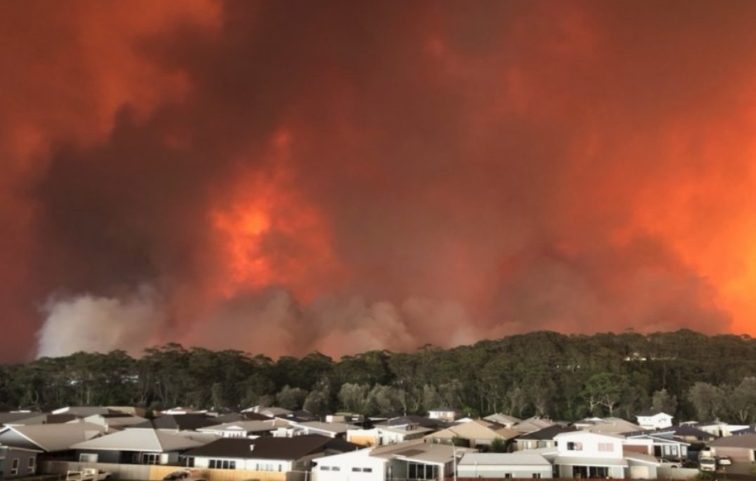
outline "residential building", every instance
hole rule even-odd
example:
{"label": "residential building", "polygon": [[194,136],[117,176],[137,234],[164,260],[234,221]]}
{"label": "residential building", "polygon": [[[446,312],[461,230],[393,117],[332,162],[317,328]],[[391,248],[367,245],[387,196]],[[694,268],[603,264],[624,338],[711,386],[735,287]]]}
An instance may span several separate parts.
{"label": "residential building", "polygon": [[442,430],[429,434],[425,436],[426,441],[436,443],[449,443],[463,441],[465,446],[473,448],[490,446],[492,442],[497,439],[507,442],[521,434],[519,432],[491,422],[479,419],[460,424],[456,424]]}
{"label": "residential building", "polygon": [[576,427],[555,424],[537,431],[521,435],[514,440],[514,450],[518,451],[528,449],[551,448],[555,447],[554,437],[558,434],[569,432],[576,431]]}
{"label": "residential building", "polygon": [[662,411],[651,410],[642,412],[636,415],[637,423],[642,429],[653,430],[668,428],[672,426],[673,416]]}
{"label": "residential building", "polygon": [[526,478],[545,479],[552,478],[553,469],[551,463],[543,456],[538,454],[521,453],[466,453],[457,464],[457,475],[459,479],[468,478],[472,479],[487,478],[502,479],[513,478]]}
{"label": "residential building", "polygon": [[177,433],[161,430],[140,428],[119,431],[86,441],[74,444],[70,447],[76,451],[76,460],[83,463],[145,464],[158,465],[179,465],[179,455],[189,449],[201,446],[202,442],[192,439],[188,436]]}
{"label": "residential building", "polygon": [[0,479],[8,479],[33,475],[37,473],[37,455],[42,451],[33,449],[22,448],[0,445]]}
{"label": "residential building", "polygon": [[709,444],[714,455],[719,457],[726,456],[732,458],[733,461],[746,462],[756,462],[756,433],[743,434],[725,437],[716,440]]}

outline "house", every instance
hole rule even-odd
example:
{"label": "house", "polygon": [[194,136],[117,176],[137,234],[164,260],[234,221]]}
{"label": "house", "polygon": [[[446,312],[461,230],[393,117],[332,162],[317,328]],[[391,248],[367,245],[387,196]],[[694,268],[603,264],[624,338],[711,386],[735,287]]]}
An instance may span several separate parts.
{"label": "house", "polygon": [[717,437],[722,437],[731,436],[735,434],[739,431],[745,430],[749,428],[749,425],[736,425],[716,420],[712,422],[702,423],[695,425],[696,428]]}
{"label": "house", "polygon": [[643,429],[652,430],[668,428],[672,426],[673,416],[658,410],[651,410],[639,413],[635,416],[638,422],[636,423]]}
{"label": "house", "polygon": [[104,432],[104,427],[95,424],[80,422],[60,424],[42,424],[10,426],[0,429],[0,444],[15,447],[42,451],[46,453],[57,453],[71,450],[71,446],[77,443],[88,440],[100,435]]}
{"label": "house", "polygon": [[715,436],[690,425],[682,425],[678,426],[673,426],[667,430],[673,433],[674,438],[693,444],[699,443],[698,444],[707,442],[714,439]]}
{"label": "house", "polygon": [[513,416],[502,413],[497,413],[484,417],[484,420],[496,423],[508,428],[511,428],[522,421],[522,420]]}
{"label": "house", "polygon": [[138,428],[140,429],[126,429],[72,445],[71,448],[75,450],[77,461],[84,463],[144,464],[170,465],[178,463],[180,454],[186,450],[201,446],[202,443],[185,435],[154,429]]}
{"label": "house", "polygon": [[472,479],[487,478],[501,479],[514,478],[530,478],[541,479],[552,478],[553,469],[551,463],[543,456],[538,454],[518,453],[466,453],[457,464],[457,477],[463,479],[468,478]]}
{"label": "house", "polygon": [[[357,446],[342,440],[316,435],[303,435],[290,438],[265,437],[252,439],[224,438],[186,452],[183,456],[187,466],[198,468],[254,471],[258,473],[274,472],[281,473],[308,471],[313,457],[356,450]],[[254,478],[254,473],[248,473]]]}
{"label": "house", "polygon": [[346,436],[347,441],[363,446],[376,446],[396,444],[412,440],[420,439],[426,435],[436,430],[434,429],[420,425],[409,419],[401,418],[396,418],[369,429],[347,429]]}
{"label": "house", "polygon": [[398,445],[378,447],[372,450],[371,455],[389,460],[386,469],[387,479],[430,480],[442,481],[454,475],[455,460],[466,453],[474,451],[472,449],[444,444],[431,444],[420,441],[415,441]]}
{"label": "house", "polygon": [[69,406],[56,409],[50,412],[54,415],[70,415],[78,418],[82,418],[97,414],[108,414],[112,412],[109,408],[100,406]]}
{"label": "house", "polygon": [[522,434],[525,434],[537,431],[556,424],[554,422],[548,419],[536,416],[521,421],[510,427]]}
{"label": "house", "polygon": [[447,407],[440,407],[435,409],[429,410],[428,414],[428,418],[435,419],[447,422],[453,422],[458,416],[458,411],[455,409]]}
{"label": "house", "polygon": [[573,426],[581,430],[585,430],[601,434],[614,434],[619,435],[629,433],[634,433],[642,430],[638,425],[617,417],[610,417],[604,418],[594,417],[592,418],[587,418],[577,422],[573,423]]}
{"label": "house", "polygon": [[710,443],[710,447],[714,455],[719,457],[726,456],[730,457],[733,461],[750,462],[756,462],[756,433],[743,434],[725,437],[716,440]]}
{"label": "house", "polygon": [[355,451],[312,459],[312,481],[383,481],[387,479],[387,467],[389,462],[388,458],[371,455],[373,448],[364,448]]}
{"label": "house", "polygon": [[240,421],[213,425],[197,428],[197,432],[213,434],[225,438],[245,438],[269,435],[276,429],[289,427],[290,423],[284,420],[267,418],[267,420],[262,420]]}
{"label": "house", "polygon": [[674,437],[673,431],[667,432],[643,433],[627,435],[623,445],[623,448],[626,453],[633,452],[641,453],[668,460],[681,461],[687,459],[690,444]]}
{"label": "house", "polygon": [[257,421],[270,420],[271,418],[262,414],[251,412],[245,412],[241,413],[229,413],[217,416],[215,419],[216,423],[220,424],[227,423],[231,423],[241,421]]}
{"label": "house", "polygon": [[554,472],[558,477],[601,478],[608,478],[657,479],[657,469],[661,464],[657,459],[646,454],[630,452],[626,454],[623,449],[624,438],[618,435],[610,434],[603,434],[587,431],[576,431],[558,434],[554,438],[556,445],[556,454],[553,458]]}
{"label": "house", "polygon": [[556,424],[531,433],[521,435],[515,439],[514,450],[518,451],[528,449],[551,448],[555,447],[554,437],[558,434],[575,431],[577,428],[570,426],[566,427],[561,425]]}
{"label": "house", "polygon": [[337,423],[314,421],[307,421],[305,422],[291,422],[288,427],[281,427],[272,433],[275,436],[281,436],[290,437],[305,434],[316,434],[333,438],[345,438],[348,430],[359,428],[353,425],[342,423]]}
{"label": "house", "polygon": [[518,436],[519,432],[491,422],[483,420],[474,420],[469,422],[460,424],[456,424],[445,429],[429,434],[425,436],[426,441],[437,443],[451,443],[457,440],[464,441],[465,446],[474,448],[481,447],[489,447],[494,440],[499,439],[506,442]]}
{"label": "house", "polygon": [[112,412],[105,414],[97,414],[86,417],[83,420],[87,422],[100,425],[105,428],[106,432],[110,432],[141,424],[147,421],[145,418],[119,412]]}
{"label": "house", "polygon": [[0,445],[0,480],[32,475],[36,474],[37,466],[37,455],[42,451],[33,449],[22,448]]}

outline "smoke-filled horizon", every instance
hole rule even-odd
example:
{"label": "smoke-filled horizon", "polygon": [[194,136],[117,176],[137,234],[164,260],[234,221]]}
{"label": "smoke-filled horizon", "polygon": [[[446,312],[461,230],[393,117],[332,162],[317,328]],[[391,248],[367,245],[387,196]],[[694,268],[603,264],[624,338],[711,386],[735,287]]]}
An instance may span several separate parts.
{"label": "smoke-filled horizon", "polygon": [[753,216],[756,55],[756,5],[752,2],[543,2],[533,1],[425,2],[74,1],[63,4],[33,0],[0,4],[0,153],[2,163],[0,215],[7,232],[0,240],[1,312],[0,361],[117,348],[137,352],[146,346],[168,342],[279,355],[319,351],[335,356],[371,349],[410,350],[427,343],[446,346],[532,330],[554,330],[570,333],[633,329],[642,332],[689,328],[705,332],[756,333],[756,227]]}

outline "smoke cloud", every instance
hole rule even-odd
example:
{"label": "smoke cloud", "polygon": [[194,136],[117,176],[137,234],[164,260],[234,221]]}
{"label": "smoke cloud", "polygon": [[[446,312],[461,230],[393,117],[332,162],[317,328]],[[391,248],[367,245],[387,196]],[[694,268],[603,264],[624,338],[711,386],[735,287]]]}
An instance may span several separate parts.
{"label": "smoke cloud", "polygon": [[[410,350],[427,343],[447,345],[536,329],[584,332],[633,328],[641,332],[688,327],[709,332],[755,332],[756,236],[752,213],[756,67],[748,63],[756,44],[753,2],[567,2],[414,2],[410,3],[193,1],[128,3],[78,0],[64,6],[32,1],[0,4],[0,159],[0,217],[9,234],[0,239],[0,307],[8,335],[0,337],[0,356],[10,360],[89,349],[130,349],[167,341],[280,355],[319,350],[334,355],[376,348]],[[114,332],[95,345],[83,333],[105,331]]]}
{"label": "smoke cloud", "polygon": [[117,348],[139,354],[145,346],[155,341],[155,329],[165,323],[165,315],[154,292],[149,287],[142,287],[137,293],[124,299],[99,297],[84,295],[73,298],[55,301],[51,300],[45,307],[46,319],[39,333],[38,355],[51,357],[67,355],[80,351],[93,352],[108,352]]}

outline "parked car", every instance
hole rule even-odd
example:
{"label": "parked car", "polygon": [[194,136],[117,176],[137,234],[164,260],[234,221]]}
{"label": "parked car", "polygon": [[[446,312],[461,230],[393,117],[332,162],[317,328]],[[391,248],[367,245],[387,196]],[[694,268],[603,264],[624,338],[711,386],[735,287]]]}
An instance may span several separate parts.
{"label": "parked car", "polygon": [[717,458],[717,461],[720,466],[731,466],[732,464],[732,460],[730,457],[726,456],[722,456]]}
{"label": "parked car", "polygon": [[715,458],[703,458],[699,460],[699,469],[702,471],[712,472],[716,471],[717,466],[717,462]]}
{"label": "parked car", "polygon": [[205,479],[200,477],[198,470],[186,469],[175,471],[170,473],[163,478],[164,481],[206,481]]}

